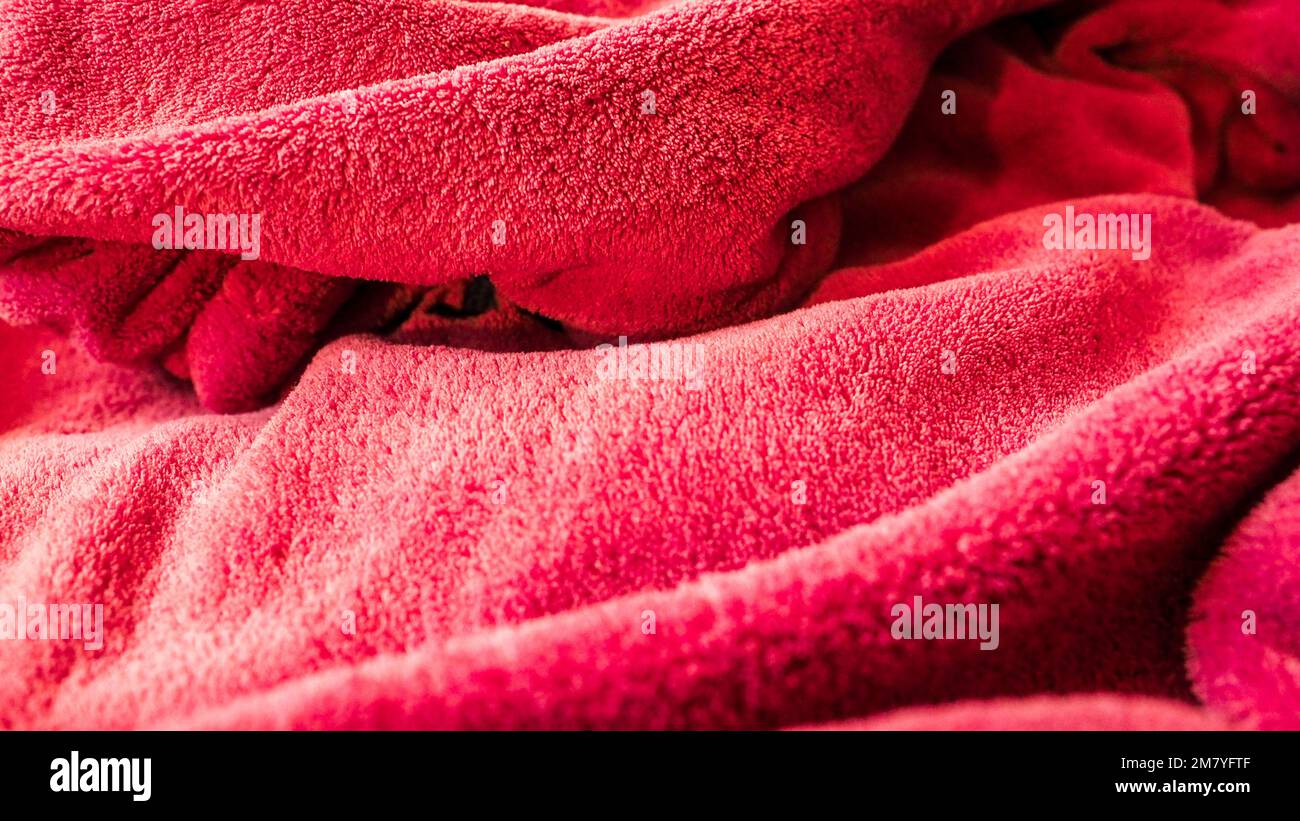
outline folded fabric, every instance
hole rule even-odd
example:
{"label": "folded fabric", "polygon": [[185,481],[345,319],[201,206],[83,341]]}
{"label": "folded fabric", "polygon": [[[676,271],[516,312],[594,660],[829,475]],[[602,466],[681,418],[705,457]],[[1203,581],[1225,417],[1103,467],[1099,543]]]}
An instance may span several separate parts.
{"label": "folded fabric", "polygon": [[[1034,10],[1043,3],[789,0],[654,2],[238,4],[208,0],[172,4],[173,26],[150,25],[136,5],[0,3],[0,365],[17,386],[0,416],[0,716],[3,727],[434,728],[1047,727],[1123,728],[1298,727],[1295,482],[1300,443],[1300,248],[1297,23],[1287,3],[1115,3]],[[900,634],[898,607],[978,605],[985,642]],[[235,215],[236,248],[185,247],[189,215]],[[30,635],[60,604],[103,621],[81,642]]]}
{"label": "folded fabric", "polygon": [[1230,538],[1197,589],[1188,636],[1188,665],[1197,694],[1208,703],[1220,704],[1224,712],[1243,725],[1264,729],[1300,729],[1300,639],[1295,626],[1300,623],[1300,493],[1300,471],[1272,491],[1247,517]]}
{"label": "folded fabric", "polygon": [[[647,337],[699,329],[788,309],[830,265],[839,231],[839,207],[824,196],[858,177],[881,155],[901,124],[930,59],[953,37],[1033,0],[987,0],[950,9],[936,3],[761,0],[680,3],[625,23],[518,5],[472,3],[292,2],[257,8],[226,0],[188,0],[168,6],[178,25],[146,26],[130,3],[32,4],[8,0],[4,35],[10,52],[0,69],[0,103],[9,135],[0,144],[0,227],[27,234],[149,245],[156,237],[155,216],[175,213],[258,216],[260,260],[312,273],[295,274],[260,265],[238,267],[186,344],[192,375],[207,406],[243,410],[263,397],[265,377],[252,377],[282,334],[301,355],[300,337],[337,305],[337,290],[315,275],[433,285],[487,273],[508,301],[584,331]],[[77,279],[110,279],[123,299],[106,310],[114,322],[151,286],[190,291],[170,280],[195,276],[188,266],[155,264],[124,282],[111,247],[78,262]],[[286,330],[260,316],[284,301],[284,315],[305,316]],[[264,344],[227,346],[231,336],[204,328],[218,322]],[[243,395],[205,383],[244,373]],[[806,242],[789,242],[794,220],[805,223]],[[25,287],[0,303],[34,301]]]}
{"label": "folded fabric", "polygon": [[[862,281],[887,290],[688,340],[702,347],[702,382],[601,378],[599,351],[503,354],[348,337],[321,350],[289,396],[269,412],[229,417],[173,412],[165,422],[124,421],[72,436],[41,432],[67,422],[65,380],[100,379],[100,370],[76,359],[42,382],[31,422],[2,441],[9,556],[2,598],[52,602],[104,601],[107,632],[99,653],[55,642],[0,642],[10,676],[0,687],[7,717],[18,726],[138,726],[193,714],[201,726],[780,726],[939,700],[1049,691],[1115,690],[1185,698],[1182,602],[1223,529],[1285,463],[1300,433],[1300,297],[1291,265],[1300,237],[1293,228],[1264,232],[1181,199],[1130,197],[1079,202],[1077,208],[1153,213],[1163,239],[1145,263],[1123,253],[1065,255],[1042,248],[1040,208],[985,224]],[[967,642],[901,642],[890,636],[891,607],[919,595],[933,601],[996,602],[1002,607],[1000,648],[988,653]],[[956,371],[944,373],[944,350],[957,352]]]}
{"label": "folded fabric", "polygon": [[907,731],[957,730],[1072,731],[1082,730],[1109,731],[1153,730],[1176,731],[1218,731],[1234,729],[1233,725],[1213,712],[1177,702],[1142,697],[1101,695],[1077,695],[1068,697],[1048,696],[978,702],[964,702],[940,707],[903,709],[880,716],[802,729],[842,730]]}

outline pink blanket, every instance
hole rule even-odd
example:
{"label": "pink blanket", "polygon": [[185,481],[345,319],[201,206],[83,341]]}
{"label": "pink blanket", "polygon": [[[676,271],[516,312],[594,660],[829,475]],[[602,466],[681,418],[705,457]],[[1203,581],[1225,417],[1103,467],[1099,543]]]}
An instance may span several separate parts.
{"label": "pink blanket", "polygon": [[1300,51],[1294,0],[1047,3],[1042,0],[542,0],[501,4],[462,0],[180,0],[167,4],[0,0],[0,366],[7,379],[0,426],[0,726],[15,728],[757,728],[1300,728]]}

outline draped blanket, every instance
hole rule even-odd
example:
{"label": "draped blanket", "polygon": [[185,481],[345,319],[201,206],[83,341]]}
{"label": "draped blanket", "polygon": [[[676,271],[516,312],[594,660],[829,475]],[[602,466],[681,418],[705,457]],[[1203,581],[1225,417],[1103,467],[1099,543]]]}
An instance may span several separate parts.
{"label": "draped blanket", "polygon": [[1300,15],[1293,0],[1085,2],[1030,0],[279,0],[58,0],[0,0],[0,726],[12,728],[1300,728]]}

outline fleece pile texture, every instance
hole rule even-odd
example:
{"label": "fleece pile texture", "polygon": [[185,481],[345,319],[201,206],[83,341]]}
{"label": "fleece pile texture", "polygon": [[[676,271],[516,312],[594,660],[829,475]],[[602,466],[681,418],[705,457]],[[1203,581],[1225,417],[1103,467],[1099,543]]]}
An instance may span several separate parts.
{"label": "fleece pile texture", "polygon": [[[1043,0],[537,0],[529,4],[455,1],[0,0],[0,605],[0,726],[15,728],[590,728],[1127,729],[1300,728],[1300,50],[1295,0],[1048,3]],[[996,640],[899,638],[897,607],[917,603],[997,605]],[[157,217],[185,213],[258,216],[256,247],[158,246]],[[18,605],[102,605],[102,646],[5,627]],[[1125,234],[1123,248],[1070,234],[1067,248],[1049,242],[1049,225],[1065,217]]]}

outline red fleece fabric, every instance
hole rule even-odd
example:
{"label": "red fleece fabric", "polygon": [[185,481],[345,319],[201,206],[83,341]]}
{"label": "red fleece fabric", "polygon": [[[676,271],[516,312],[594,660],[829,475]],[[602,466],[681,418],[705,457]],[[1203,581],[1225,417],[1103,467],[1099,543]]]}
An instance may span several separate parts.
{"label": "red fleece fabric", "polygon": [[[15,386],[0,408],[0,717],[3,727],[402,728],[1300,728],[1300,478],[1300,362],[1300,19],[1293,2],[1096,3],[792,0],[244,3],[184,0],[162,9],[125,2],[0,0],[0,366]],[[259,253],[155,246],[155,217],[180,207],[191,213],[260,215]],[[899,639],[894,609],[916,601],[998,605],[997,641]],[[5,634],[5,603],[103,603],[103,646]],[[1144,248],[1049,248],[1044,227],[1063,214],[1147,224]]]}
{"label": "red fleece fabric", "polygon": [[1242,725],[1263,729],[1295,729],[1298,724],[1296,713],[1300,700],[1300,636],[1296,631],[1300,616],[1300,471],[1269,493],[1234,532],[1197,589],[1188,636],[1188,664],[1197,693],[1206,702],[1220,705],[1224,712]]}
{"label": "red fleece fabric", "polygon": [[1103,731],[1159,730],[1170,731],[1219,731],[1236,729],[1232,723],[1210,712],[1177,702],[1146,697],[1105,695],[1077,696],[1043,696],[982,702],[960,702],[949,706],[902,709],[881,716],[800,729],[841,730],[911,731],[957,730],[1072,731],[1082,730]]}

